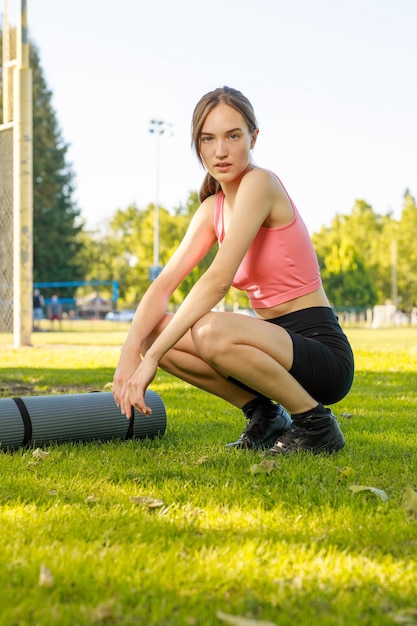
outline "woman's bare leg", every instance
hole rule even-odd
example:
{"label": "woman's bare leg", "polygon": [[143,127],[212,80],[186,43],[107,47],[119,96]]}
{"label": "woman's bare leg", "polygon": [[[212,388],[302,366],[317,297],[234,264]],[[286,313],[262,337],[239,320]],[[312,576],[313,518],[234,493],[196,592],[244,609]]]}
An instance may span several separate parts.
{"label": "woman's bare leg", "polygon": [[[268,398],[252,390],[246,390],[227,378],[198,355],[193,340],[191,330],[172,348],[166,353],[160,363],[161,368],[179,378],[193,385],[220,397],[242,409],[247,421],[246,428],[237,440],[227,445],[234,447],[256,449],[266,449],[272,446],[279,436],[290,428],[291,420],[288,414],[280,405],[276,405]],[[169,322],[172,316],[168,313],[149,338],[143,347],[145,351],[151,345],[158,335]]]}
{"label": "woman's bare leg", "polygon": [[283,328],[258,319],[238,314],[211,312],[199,320],[192,329],[193,342],[199,356],[225,377],[231,376],[266,396],[282,404],[293,413],[301,413],[310,409],[317,405],[317,401],[299,384],[289,372],[293,362],[293,345],[290,335]]}
{"label": "woman's bare leg", "polygon": [[312,397],[289,373],[293,360],[293,349],[291,337],[283,328],[264,321],[228,313],[215,313],[211,312],[199,320],[192,328],[193,341],[199,355],[225,376],[231,376],[263,394],[281,403],[290,410],[294,421],[290,429],[280,434],[269,451],[270,454],[280,455],[303,451],[332,453],[344,447],[344,438],[335,416]]}
{"label": "woman's bare leg", "polygon": [[[240,408],[256,397],[256,395],[239,387],[225,377],[200,357],[197,353],[191,336],[191,332],[187,332],[181,340],[170,350],[166,353],[160,364],[160,368],[185,381],[219,397]],[[158,335],[169,322],[172,317],[171,313],[167,314],[164,319],[157,327],[144,346],[145,350],[149,348]]]}
{"label": "woman's bare leg", "polygon": [[[242,407],[248,420],[247,427],[238,440],[228,445],[253,449],[270,448],[269,453],[279,455],[302,451],[333,453],[344,446],[344,438],[336,419],[333,414],[314,399],[294,378],[289,372],[293,362],[293,347],[291,337],[283,328],[258,319],[231,313],[210,312],[201,318],[171,350],[166,353],[160,364],[162,368],[182,379],[223,398],[238,407]],[[167,315],[149,339],[148,346],[152,343],[171,318]],[[259,396],[242,389],[230,380],[230,376],[258,392]],[[290,411],[294,420],[292,427],[290,418],[282,408],[281,403]],[[271,404],[268,397],[278,402],[278,406]]]}
{"label": "woman's bare leg", "polygon": [[[161,368],[198,387],[225,399],[237,407],[241,407],[256,396],[232,383],[228,377],[233,377],[259,393],[282,404],[293,413],[305,411],[318,404],[289,373],[293,359],[293,350],[292,341],[288,333],[280,327],[255,318],[232,313],[213,312],[206,315],[170,350],[166,354],[160,363]],[[145,350],[151,345],[158,335],[169,322],[172,316],[167,314],[146,343]]]}

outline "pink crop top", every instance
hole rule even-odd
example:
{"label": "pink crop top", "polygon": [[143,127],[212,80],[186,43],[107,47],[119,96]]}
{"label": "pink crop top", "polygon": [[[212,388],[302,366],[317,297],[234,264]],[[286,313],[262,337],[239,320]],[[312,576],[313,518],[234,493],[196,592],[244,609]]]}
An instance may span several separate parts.
{"label": "pink crop top", "polygon": [[[234,287],[247,292],[251,306],[255,308],[269,308],[310,293],[318,289],[321,285],[320,271],[315,251],[306,227],[293,202],[284,188],[294,211],[294,216],[291,222],[285,226],[271,228],[261,227],[244,257],[236,273],[232,283]],[[214,220],[215,232],[220,245],[225,236],[223,220],[224,193],[220,192],[217,197]]]}

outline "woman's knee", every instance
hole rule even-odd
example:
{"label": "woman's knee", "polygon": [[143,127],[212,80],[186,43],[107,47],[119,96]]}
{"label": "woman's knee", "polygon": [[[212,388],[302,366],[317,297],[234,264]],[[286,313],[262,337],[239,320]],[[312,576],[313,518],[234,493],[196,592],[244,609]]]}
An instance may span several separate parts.
{"label": "woman's knee", "polygon": [[199,356],[208,362],[213,362],[216,356],[222,351],[226,349],[227,339],[225,330],[222,325],[219,314],[213,313],[208,313],[195,323],[191,330],[193,342],[196,350]]}

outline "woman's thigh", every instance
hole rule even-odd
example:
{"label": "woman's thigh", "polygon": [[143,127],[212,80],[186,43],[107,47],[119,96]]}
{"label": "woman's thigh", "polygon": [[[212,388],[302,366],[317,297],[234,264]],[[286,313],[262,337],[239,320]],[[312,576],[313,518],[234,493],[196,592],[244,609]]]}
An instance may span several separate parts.
{"label": "woman's thigh", "polygon": [[293,344],[290,334],[283,328],[273,324],[269,324],[258,318],[230,312],[210,312],[195,323],[192,329],[192,338],[199,355],[210,360],[220,353],[227,353],[236,345],[250,346],[257,349],[271,357],[286,369],[290,370],[293,363]]}

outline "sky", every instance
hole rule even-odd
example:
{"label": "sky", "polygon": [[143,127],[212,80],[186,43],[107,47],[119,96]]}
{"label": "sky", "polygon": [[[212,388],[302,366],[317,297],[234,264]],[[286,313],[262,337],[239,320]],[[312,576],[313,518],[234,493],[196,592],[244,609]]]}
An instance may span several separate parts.
{"label": "sky", "polygon": [[[156,201],[168,209],[185,203],[190,192],[198,189],[205,173],[191,150],[190,125],[193,108],[203,94],[219,86],[228,85],[242,91],[254,105],[260,132],[253,156],[256,164],[274,171],[280,177],[312,232],[317,232],[337,214],[350,214],[356,199],[367,201],[377,213],[400,217],[405,189],[417,196],[417,0],[239,0],[120,0],[116,3],[99,0],[28,0],[28,19],[30,38],[37,46],[48,87],[53,95],[52,102],[75,176],[76,189],[74,198],[89,229],[99,228],[117,211],[134,203],[141,209]],[[149,132],[151,119],[160,119],[172,125],[172,132],[159,139],[159,162],[157,158],[157,137]]]}

